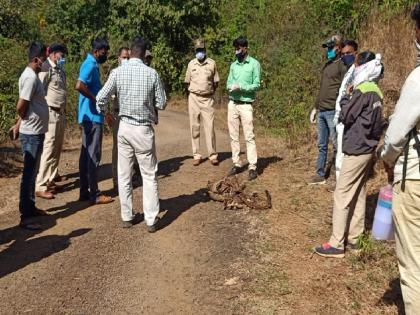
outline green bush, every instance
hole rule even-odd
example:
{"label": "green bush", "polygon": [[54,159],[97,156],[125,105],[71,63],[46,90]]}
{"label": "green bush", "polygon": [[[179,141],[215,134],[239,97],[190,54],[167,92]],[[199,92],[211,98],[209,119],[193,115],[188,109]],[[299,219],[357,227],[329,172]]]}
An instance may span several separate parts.
{"label": "green bush", "polygon": [[[320,43],[335,32],[345,36],[355,38],[371,12],[382,12],[385,17],[408,11],[416,1],[412,0],[281,0],[76,0],[24,1],[0,0],[0,51],[1,57],[0,82],[0,104],[1,108],[0,139],[4,139],[5,133],[15,118],[15,103],[18,96],[17,85],[18,78],[26,63],[26,45],[30,40],[40,39],[47,43],[62,42],[68,46],[69,52],[66,66],[69,96],[68,113],[70,123],[76,123],[78,95],[74,89],[80,65],[90,48],[90,41],[97,36],[105,36],[110,40],[112,54],[107,66],[116,65],[116,54],[118,47],[128,44],[135,35],[143,35],[153,43],[154,66],[160,74],[168,90],[177,93],[182,91],[183,77],[187,63],[193,56],[193,38],[202,37],[206,38],[209,55],[217,61],[222,81],[218,94],[227,95],[224,87],[230,64],[234,59],[232,40],[239,35],[246,35],[250,42],[250,53],[261,62],[263,71],[262,87],[255,105],[257,114],[262,125],[288,137],[296,137],[307,131],[308,114],[318,91],[320,72],[324,59]],[[109,69],[105,67],[102,72],[105,80]]]}

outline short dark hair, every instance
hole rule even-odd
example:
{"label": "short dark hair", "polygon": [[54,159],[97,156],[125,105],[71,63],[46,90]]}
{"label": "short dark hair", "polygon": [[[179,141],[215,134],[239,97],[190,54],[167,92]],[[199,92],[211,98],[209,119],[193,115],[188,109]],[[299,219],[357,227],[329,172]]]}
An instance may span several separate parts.
{"label": "short dark hair", "polygon": [[248,47],[248,42],[247,38],[243,36],[240,36],[233,41],[233,45],[235,48],[242,47]]}
{"label": "short dark hair", "polygon": [[345,46],[349,46],[354,47],[352,48],[356,51],[358,51],[358,43],[356,41],[352,40],[345,40],[343,43],[343,49]]}
{"label": "short dark hair", "polygon": [[92,50],[100,50],[104,49],[109,50],[110,48],[109,44],[107,39],[103,38],[96,37],[92,42]]}
{"label": "short dark hair", "polygon": [[420,2],[416,4],[411,13],[411,17],[416,23],[418,28],[420,28]]}
{"label": "short dark hair", "polygon": [[375,59],[376,57],[375,53],[371,51],[365,51],[357,55],[357,63],[358,65],[362,65]]}
{"label": "short dark hair", "polygon": [[120,47],[118,51],[118,56],[121,56],[122,52],[125,50],[129,51],[130,49],[128,47],[124,46],[122,47]]}
{"label": "short dark hair", "polygon": [[55,44],[50,45],[48,49],[48,54],[56,52],[61,52],[65,54],[67,54],[67,49],[65,45],[61,44],[59,44],[55,43]]}
{"label": "short dark hair", "polygon": [[28,48],[28,58],[30,62],[35,58],[40,57],[46,57],[46,47],[43,43],[39,42],[31,42]]}
{"label": "short dark hair", "polygon": [[143,37],[139,36],[138,36],[134,38],[132,43],[131,46],[131,51],[133,55],[138,56],[143,56],[148,48],[148,42]]}

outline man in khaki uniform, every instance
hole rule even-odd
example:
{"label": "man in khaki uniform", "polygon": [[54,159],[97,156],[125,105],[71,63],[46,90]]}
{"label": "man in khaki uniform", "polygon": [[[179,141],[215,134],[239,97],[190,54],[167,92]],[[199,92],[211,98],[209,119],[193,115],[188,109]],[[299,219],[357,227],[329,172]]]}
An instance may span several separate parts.
{"label": "man in khaki uniform", "polygon": [[199,152],[200,146],[200,123],[202,119],[209,158],[212,165],[218,165],[218,156],[216,150],[216,142],[214,128],[214,93],[218,85],[219,79],[215,61],[206,56],[206,50],[204,41],[200,39],[195,42],[196,58],[189,62],[185,78],[185,82],[188,86],[189,95],[188,100],[191,132],[194,166],[198,166],[202,162],[202,157]]}
{"label": "man in khaki uniform", "polygon": [[39,170],[36,183],[36,196],[45,199],[53,199],[57,187],[53,179],[58,176],[58,166],[63,144],[66,121],[66,113],[65,115],[67,94],[66,85],[66,76],[63,68],[65,60],[64,56],[66,53],[66,47],[60,44],[54,44],[49,47],[49,56],[42,67],[39,77],[44,86],[45,92],[45,96],[49,109],[49,120],[48,131],[45,135],[44,147],[41,157]]}

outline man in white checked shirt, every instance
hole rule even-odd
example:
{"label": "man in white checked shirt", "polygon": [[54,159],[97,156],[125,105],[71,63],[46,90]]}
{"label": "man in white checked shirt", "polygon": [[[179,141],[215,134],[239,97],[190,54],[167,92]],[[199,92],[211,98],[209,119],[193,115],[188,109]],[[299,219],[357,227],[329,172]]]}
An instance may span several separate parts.
{"label": "man in white checked shirt", "polygon": [[157,174],[157,162],[155,146],[155,136],[153,126],[156,118],[155,108],[163,110],[166,105],[166,95],[158,74],[155,70],[147,66],[143,62],[147,44],[143,38],[138,37],[132,42],[130,60],[110,73],[110,76],[104,86],[97,95],[97,110],[103,112],[109,110],[107,106],[110,96],[115,94],[118,99],[120,124],[118,134],[118,187],[121,206],[121,213],[124,229],[132,226],[135,219],[133,208],[132,176],[134,157],[138,161],[143,180],[143,210],[148,232],[156,232],[156,218],[159,212],[159,204]]}

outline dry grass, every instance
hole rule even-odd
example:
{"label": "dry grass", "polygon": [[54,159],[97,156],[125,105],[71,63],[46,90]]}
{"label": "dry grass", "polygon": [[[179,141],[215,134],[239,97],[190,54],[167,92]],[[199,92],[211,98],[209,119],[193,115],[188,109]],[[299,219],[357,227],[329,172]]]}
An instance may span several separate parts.
{"label": "dry grass", "polygon": [[388,19],[379,14],[372,14],[365,28],[359,33],[361,51],[368,49],[382,54],[385,68],[385,74],[384,78],[381,82],[381,87],[385,96],[385,115],[390,115],[398,99],[401,88],[407,76],[414,69],[416,58],[416,51],[414,41],[414,24],[408,16],[404,15],[398,15]]}

